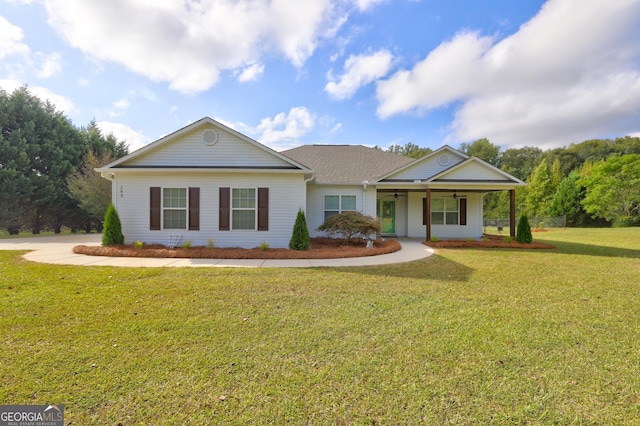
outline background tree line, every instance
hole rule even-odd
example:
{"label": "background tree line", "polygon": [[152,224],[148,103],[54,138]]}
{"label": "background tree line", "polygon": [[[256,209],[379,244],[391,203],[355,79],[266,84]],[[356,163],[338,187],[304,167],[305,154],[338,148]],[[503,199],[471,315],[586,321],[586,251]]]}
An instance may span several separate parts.
{"label": "background tree line", "polygon": [[[526,182],[528,186],[516,189],[516,198],[518,214],[526,213],[529,217],[566,216],[568,226],[640,225],[640,138],[626,136],[613,139],[596,139],[544,151],[536,147],[510,148],[503,151],[485,138],[469,143],[462,143],[458,149],[467,155],[477,157]],[[487,194],[484,199],[484,219],[504,219],[509,217],[509,201],[507,191]],[[393,144],[387,151],[418,158],[432,151],[428,148],[421,148],[411,142],[403,146]]]}
{"label": "background tree line", "polygon": [[[21,87],[10,94],[0,89],[0,228],[14,234],[26,229],[36,234],[47,228],[59,233],[64,226],[74,230],[99,229],[111,197],[111,183],[92,170],[128,154],[128,146],[111,135],[104,136],[93,121],[85,127],[78,128],[49,102],[43,102],[29,92],[28,87]],[[531,217],[566,216],[568,226],[640,225],[640,138],[626,136],[614,139],[597,139],[544,151],[536,147],[510,148],[503,151],[485,138],[469,143],[464,143],[458,148],[465,154],[478,157],[528,183],[527,187],[517,189],[517,214],[526,213]],[[504,191],[485,195],[484,218],[508,218],[508,193]],[[417,158],[427,155],[432,150],[409,142],[403,146],[391,145],[387,151]]]}
{"label": "background tree line", "polygon": [[111,135],[103,136],[93,120],[87,127],[78,128],[49,102],[43,102],[29,92],[28,87],[21,87],[10,94],[0,89],[0,227],[13,235],[27,229],[36,235],[44,230],[52,230],[59,234],[63,226],[75,230],[99,229],[111,197],[111,183],[94,172],[93,169],[128,154],[128,146]]}

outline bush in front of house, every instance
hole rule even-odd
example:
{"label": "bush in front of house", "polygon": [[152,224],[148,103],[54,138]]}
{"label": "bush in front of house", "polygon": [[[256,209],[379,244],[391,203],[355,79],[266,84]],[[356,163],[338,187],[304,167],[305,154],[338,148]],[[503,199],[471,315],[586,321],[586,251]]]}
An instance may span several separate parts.
{"label": "bush in front of house", "polygon": [[294,226],[292,236],[289,243],[289,248],[293,250],[308,250],[310,245],[310,238],[305,216],[305,215],[302,209],[299,209]]}
{"label": "bush in front of house", "polygon": [[530,244],[532,241],[532,234],[530,226],[527,215],[523,214],[520,219],[518,223],[516,235],[516,241],[520,243]]}
{"label": "bush in front of house", "polygon": [[368,216],[356,211],[350,211],[334,215],[330,217],[321,225],[316,230],[326,232],[329,236],[333,237],[337,235],[342,235],[346,241],[358,236],[365,238],[369,238],[373,234],[378,234],[380,231],[380,224],[375,218]]}
{"label": "bush in front of house", "polygon": [[124,238],[122,231],[121,223],[117,212],[113,204],[110,204],[105,215],[104,222],[102,240],[102,245],[105,246],[119,245],[124,244]]}

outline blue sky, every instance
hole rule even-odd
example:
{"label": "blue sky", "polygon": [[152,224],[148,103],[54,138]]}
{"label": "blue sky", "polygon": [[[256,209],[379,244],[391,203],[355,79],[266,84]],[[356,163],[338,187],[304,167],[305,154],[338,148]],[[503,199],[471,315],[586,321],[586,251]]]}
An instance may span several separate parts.
{"label": "blue sky", "polygon": [[25,83],[37,97],[49,99],[79,127],[95,120],[103,130],[127,141],[134,150],[207,115],[279,151],[303,144],[359,144],[384,147],[410,142],[435,149],[446,143],[455,147],[484,137],[503,148],[533,146],[547,149],[598,138],[640,134],[640,0],[300,0],[117,0],[89,2],[85,0],[0,0],[0,87],[9,92]]}

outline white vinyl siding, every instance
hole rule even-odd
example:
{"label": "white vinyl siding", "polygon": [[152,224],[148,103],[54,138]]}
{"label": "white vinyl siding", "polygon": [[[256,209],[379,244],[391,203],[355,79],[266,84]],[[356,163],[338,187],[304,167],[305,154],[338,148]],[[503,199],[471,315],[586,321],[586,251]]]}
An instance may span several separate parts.
{"label": "white vinyl siding", "polygon": [[257,167],[292,167],[289,163],[258,147],[244,141],[239,140],[234,136],[220,129],[215,129],[218,134],[218,141],[212,145],[206,145],[202,139],[204,130],[214,128],[205,126],[190,132],[173,141],[168,142],[159,149],[152,150],[148,153],[124,163],[128,167],[140,166],[169,167],[181,166],[186,167],[216,167],[220,168]]}
{"label": "white vinyl siding", "polygon": [[[142,241],[146,244],[157,243],[167,245],[170,235],[175,234],[182,235],[182,241],[189,239],[194,246],[207,246],[210,240],[218,247],[238,247],[249,248],[258,247],[261,242],[267,242],[271,248],[287,248],[299,207],[304,209],[304,174],[255,173],[231,174],[209,172],[179,173],[165,173],[157,172],[143,173],[124,173],[117,174],[114,183],[114,203],[120,217],[126,242]],[[269,231],[224,232],[219,231],[219,187],[240,188],[248,188],[269,187]],[[163,229],[159,231],[149,231],[149,189],[153,186],[168,188],[179,188],[200,187],[200,229],[196,231]]]}
{"label": "white vinyl siding", "polygon": [[[400,179],[407,180],[426,179],[439,173],[447,169],[464,160],[464,157],[454,151],[444,150],[444,151],[427,156],[407,168],[387,177],[387,179]],[[439,163],[439,157],[443,154],[447,154],[449,158],[449,163],[445,165]]]}

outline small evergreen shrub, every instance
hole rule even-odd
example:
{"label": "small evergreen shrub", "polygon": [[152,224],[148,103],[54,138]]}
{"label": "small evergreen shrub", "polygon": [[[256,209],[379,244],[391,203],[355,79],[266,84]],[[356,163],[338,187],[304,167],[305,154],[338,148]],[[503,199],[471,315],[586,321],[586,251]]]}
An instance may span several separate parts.
{"label": "small evergreen shrub", "polygon": [[439,241],[439,237],[435,236],[432,236],[431,238],[431,242],[437,242]]}
{"label": "small evergreen shrub", "polygon": [[294,226],[292,236],[289,243],[289,248],[293,250],[308,250],[310,245],[310,239],[309,232],[307,226],[304,212],[299,208]]}
{"label": "small evergreen shrub", "polygon": [[261,241],[260,246],[261,251],[268,251],[269,247],[269,244],[266,242],[262,242]]}
{"label": "small evergreen shrub", "polygon": [[113,204],[110,204],[105,214],[103,230],[102,241],[102,245],[105,246],[119,245],[124,244],[124,238],[122,231],[121,223],[117,212]]}
{"label": "small evergreen shrub", "polygon": [[181,245],[182,248],[186,249],[190,249],[192,246],[192,240],[188,239],[189,240],[184,241]]}
{"label": "small evergreen shrub", "polygon": [[519,221],[517,228],[516,237],[516,241],[520,243],[529,244],[533,241],[531,230],[527,215],[523,213]]}
{"label": "small evergreen shrub", "polygon": [[133,244],[134,248],[138,249],[142,249],[144,244],[142,241],[135,241]]}
{"label": "small evergreen shrub", "polygon": [[512,240],[511,236],[507,236],[504,238],[504,242],[507,243],[511,243],[512,241]]}

